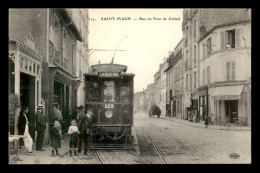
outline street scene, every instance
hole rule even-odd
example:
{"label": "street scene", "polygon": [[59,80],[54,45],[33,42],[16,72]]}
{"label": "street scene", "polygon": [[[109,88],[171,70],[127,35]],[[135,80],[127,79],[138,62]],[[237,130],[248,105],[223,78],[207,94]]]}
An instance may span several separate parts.
{"label": "street scene", "polygon": [[8,94],[9,93],[8,165],[37,164],[53,164],[57,165],[74,164],[94,165],[99,164],[121,164],[125,165],[146,164],[252,164],[251,137],[251,8],[239,9],[191,9],[136,9],[52,8],[36,9],[9,8]]}

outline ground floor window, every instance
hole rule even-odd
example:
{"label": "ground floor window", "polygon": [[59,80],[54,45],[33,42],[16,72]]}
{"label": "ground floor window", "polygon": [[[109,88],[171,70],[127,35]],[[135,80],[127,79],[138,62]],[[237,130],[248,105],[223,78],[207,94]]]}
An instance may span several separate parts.
{"label": "ground floor window", "polygon": [[233,119],[238,117],[238,100],[224,100],[225,108],[225,114],[226,116],[229,121],[229,122],[233,123],[235,120]]}

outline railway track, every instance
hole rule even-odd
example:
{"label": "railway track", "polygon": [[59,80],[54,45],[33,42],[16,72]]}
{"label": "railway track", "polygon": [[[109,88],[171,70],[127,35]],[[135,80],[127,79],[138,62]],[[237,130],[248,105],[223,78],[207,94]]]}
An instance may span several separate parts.
{"label": "railway track", "polygon": [[161,159],[164,164],[168,164],[165,158],[162,153],[154,142],[147,133],[144,129],[142,129],[146,137],[150,140],[152,145]]}
{"label": "railway track", "polygon": [[136,156],[142,160],[144,162],[148,164],[152,164],[152,163],[148,161],[135,152],[131,150],[129,150],[130,153]]}
{"label": "railway track", "polygon": [[[188,150],[193,152],[194,153],[198,155],[202,158],[206,160],[210,159],[203,154],[197,150],[192,147],[188,146],[190,145],[185,144],[177,137],[171,133],[169,134],[171,138],[173,138],[176,142],[177,140],[177,143],[181,146],[182,146]],[[160,133],[165,133],[163,131]],[[148,134],[144,131],[146,134],[146,135]],[[149,135],[148,137],[150,138]]]}
{"label": "railway track", "polygon": [[104,164],[103,163],[100,156],[96,150],[93,150],[93,152],[95,155],[97,159],[100,164]]}

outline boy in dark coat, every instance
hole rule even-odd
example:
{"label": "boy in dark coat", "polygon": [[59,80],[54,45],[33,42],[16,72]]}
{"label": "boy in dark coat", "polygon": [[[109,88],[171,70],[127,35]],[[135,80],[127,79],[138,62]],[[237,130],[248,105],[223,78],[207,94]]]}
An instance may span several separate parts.
{"label": "boy in dark coat", "polygon": [[[60,156],[58,148],[61,148],[61,129],[60,124],[58,120],[55,120],[54,123],[54,125],[51,130],[51,146],[53,147],[52,152],[52,156],[54,157],[57,156],[55,155]],[[55,153],[56,150],[56,155]]]}

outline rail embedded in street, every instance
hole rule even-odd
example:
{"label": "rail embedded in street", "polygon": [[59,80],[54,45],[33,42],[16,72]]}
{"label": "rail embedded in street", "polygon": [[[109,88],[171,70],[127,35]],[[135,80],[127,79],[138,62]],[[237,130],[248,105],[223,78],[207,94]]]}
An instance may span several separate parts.
{"label": "rail embedded in street", "polygon": [[145,135],[151,142],[154,148],[159,156],[163,162],[164,164],[168,164],[165,158],[157,146],[147,133],[144,129],[142,129]]}

